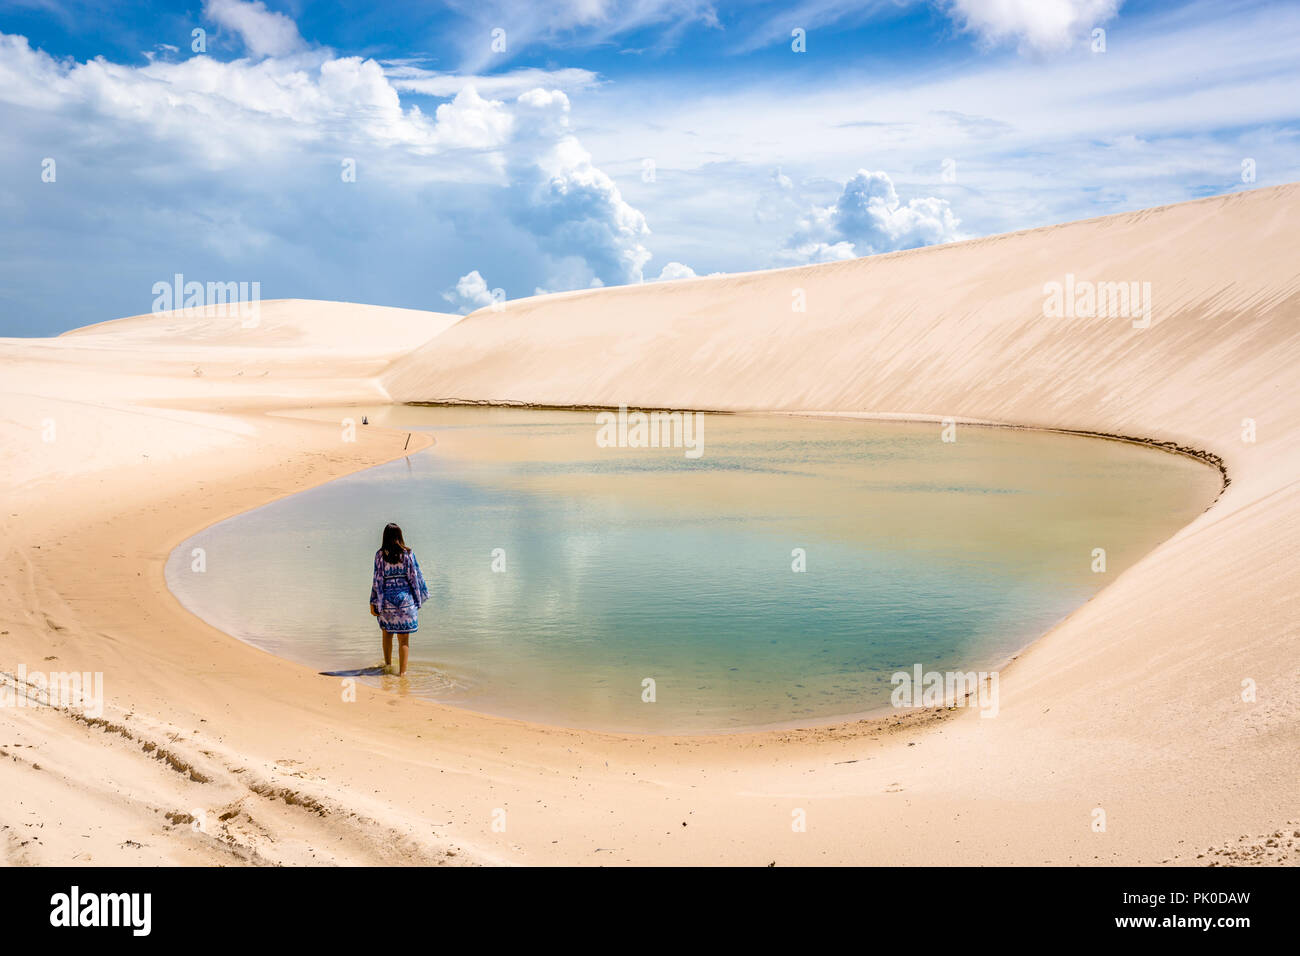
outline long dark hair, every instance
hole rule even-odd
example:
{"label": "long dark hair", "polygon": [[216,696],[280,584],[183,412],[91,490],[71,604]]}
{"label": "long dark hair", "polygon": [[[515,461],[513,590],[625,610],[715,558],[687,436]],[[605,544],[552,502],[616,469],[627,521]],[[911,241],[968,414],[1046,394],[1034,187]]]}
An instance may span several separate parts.
{"label": "long dark hair", "polygon": [[395,523],[389,523],[384,529],[382,539],[381,550],[386,561],[390,564],[397,564],[401,562],[404,554],[410,550],[404,541],[401,528]]}

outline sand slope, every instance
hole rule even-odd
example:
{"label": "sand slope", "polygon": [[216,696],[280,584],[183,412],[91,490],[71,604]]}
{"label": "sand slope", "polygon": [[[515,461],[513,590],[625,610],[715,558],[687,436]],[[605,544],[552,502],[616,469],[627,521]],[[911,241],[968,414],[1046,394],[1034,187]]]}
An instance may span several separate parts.
{"label": "sand slope", "polygon": [[[542,297],[463,318],[310,302],[263,303],[262,339],[142,316],[47,340],[0,340],[4,568],[0,596],[0,670],[61,667],[104,671],[112,727],[90,726],[62,712],[0,709],[0,823],[11,862],[865,862],[1295,862],[1300,824],[1300,657],[1296,652],[1300,573],[1299,400],[1292,381],[1300,356],[1300,266],[1294,252],[1300,186],[1292,185],[948,246],[816,267]],[[999,718],[963,711],[944,719],[717,738],[643,739],[559,730],[472,715],[365,688],[348,704],[336,683],[236,642],[186,615],[164,589],[161,569],[169,548],[214,520],[400,453],[405,436],[371,428],[345,444],[337,424],[267,416],[263,408],[384,400],[479,400],[955,416],[1175,440],[1223,456],[1233,482],[1213,508],[1131,569],[1019,658],[1003,676]],[[1152,326],[1135,330],[1126,318],[1045,318],[1042,286],[1071,272],[1080,280],[1151,282]],[[1241,441],[1242,419],[1255,419],[1257,442]],[[807,812],[808,832],[791,831],[796,810]],[[1258,687],[1255,702],[1241,700],[1243,680]],[[500,809],[509,813],[506,833],[491,828]],[[1096,808],[1108,816],[1104,834],[1092,828]],[[40,440],[49,419],[62,438]],[[799,289],[808,311],[790,310]]]}

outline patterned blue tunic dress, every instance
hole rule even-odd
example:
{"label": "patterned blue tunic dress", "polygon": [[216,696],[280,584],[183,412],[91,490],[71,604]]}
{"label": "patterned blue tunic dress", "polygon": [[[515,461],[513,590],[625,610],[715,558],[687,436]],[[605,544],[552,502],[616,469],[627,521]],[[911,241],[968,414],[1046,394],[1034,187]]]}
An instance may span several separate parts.
{"label": "patterned blue tunic dress", "polygon": [[415,632],[418,627],[418,608],[428,600],[428,591],[417,560],[411,551],[407,550],[398,564],[390,564],[385,561],[382,550],[375,554],[370,604],[377,609],[380,628],[389,633],[403,634]]}

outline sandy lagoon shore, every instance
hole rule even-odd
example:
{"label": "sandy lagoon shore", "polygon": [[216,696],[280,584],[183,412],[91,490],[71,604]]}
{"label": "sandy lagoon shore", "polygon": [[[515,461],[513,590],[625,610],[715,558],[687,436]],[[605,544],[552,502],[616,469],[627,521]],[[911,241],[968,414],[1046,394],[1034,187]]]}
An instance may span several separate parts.
{"label": "sandy lagoon shore", "polygon": [[[168,314],[119,320],[45,340],[0,340],[4,569],[0,581],[0,671],[102,671],[106,702],[101,717],[42,707],[0,707],[0,818],[7,862],[23,864],[424,863],[967,863],[1295,863],[1300,842],[1300,656],[1296,654],[1300,572],[1300,409],[1293,378],[1300,363],[1300,271],[1293,251],[1300,187],[1291,185],[945,246],[816,267],[540,297],[464,317],[297,299],[263,303],[260,325]],[[952,417],[1132,436],[1199,449],[1220,457],[1232,482],[1216,503],[1022,654],[1003,674],[999,718],[982,721],[974,709],[755,735],[640,738],[551,728],[473,714],[365,687],[345,702],[335,681],[241,643],[188,615],[165,589],[162,566],[174,545],[219,519],[402,454],[407,433],[370,427],[344,443],[339,424],[268,414],[284,407],[446,400]],[[1044,284],[1066,277],[1152,283],[1150,326],[1111,316],[1044,317]],[[809,311],[791,315],[792,288],[804,289]]]}

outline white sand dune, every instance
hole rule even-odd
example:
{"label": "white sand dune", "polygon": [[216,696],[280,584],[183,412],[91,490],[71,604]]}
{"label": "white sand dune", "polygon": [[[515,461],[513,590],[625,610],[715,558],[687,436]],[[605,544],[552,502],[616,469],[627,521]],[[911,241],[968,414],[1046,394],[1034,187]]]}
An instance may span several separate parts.
{"label": "white sand dune", "polygon": [[174,348],[179,341],[192,345],[249,349],[299,349],[343,358],[342,351],[356,356],[389,358],[405,354],[460,321],[461,315],[351,303],[296,300],[261,301],[245,315],[238,305],[145,314],[93,324],[65,332],[58,339],[75,339],[78,345],[95,339],[94,347],[144,350],[151,346]]}
{"label": "white sand dune", "polygon": [[[1300,824],[1300,669],[1296,623],[1300,591],[1300,396],[1300,261],[1295,254],[1298,184],[945,246],[798,269],[539,297],[463,318],[331,303],[265,302],[259,330],[138,316],[48,340],[0,341],[5,573],[0,582],[0,668],[103,670],[112,727],[90,726],[62,712],[0,709],[0,814],[11,862],[479,862],[1004,863],[1297,862]],[[469,714],[365,687],[347,704],[337,683],[241,644],[185,614],[162,585],[168,549],[211,521],[401,453],[406,436],[372,428],[346,444],[337,425],[266,415],[267,408],[388,401],[488,401],[958,417],[1140,437],[1194,448],[1222,458],[1232,482],[1216,504],[1021,655],[1002,677],[1000,713],[762,734],[646,739],[547,728]],[[1149,281],[1151,325],[1136,329],[1128,317],[1045,317],[1044,283]],[[807,812],[808,832],[791,831],[794,810]],[[496,809],[508,811],[506,833],[491,828]]]}

